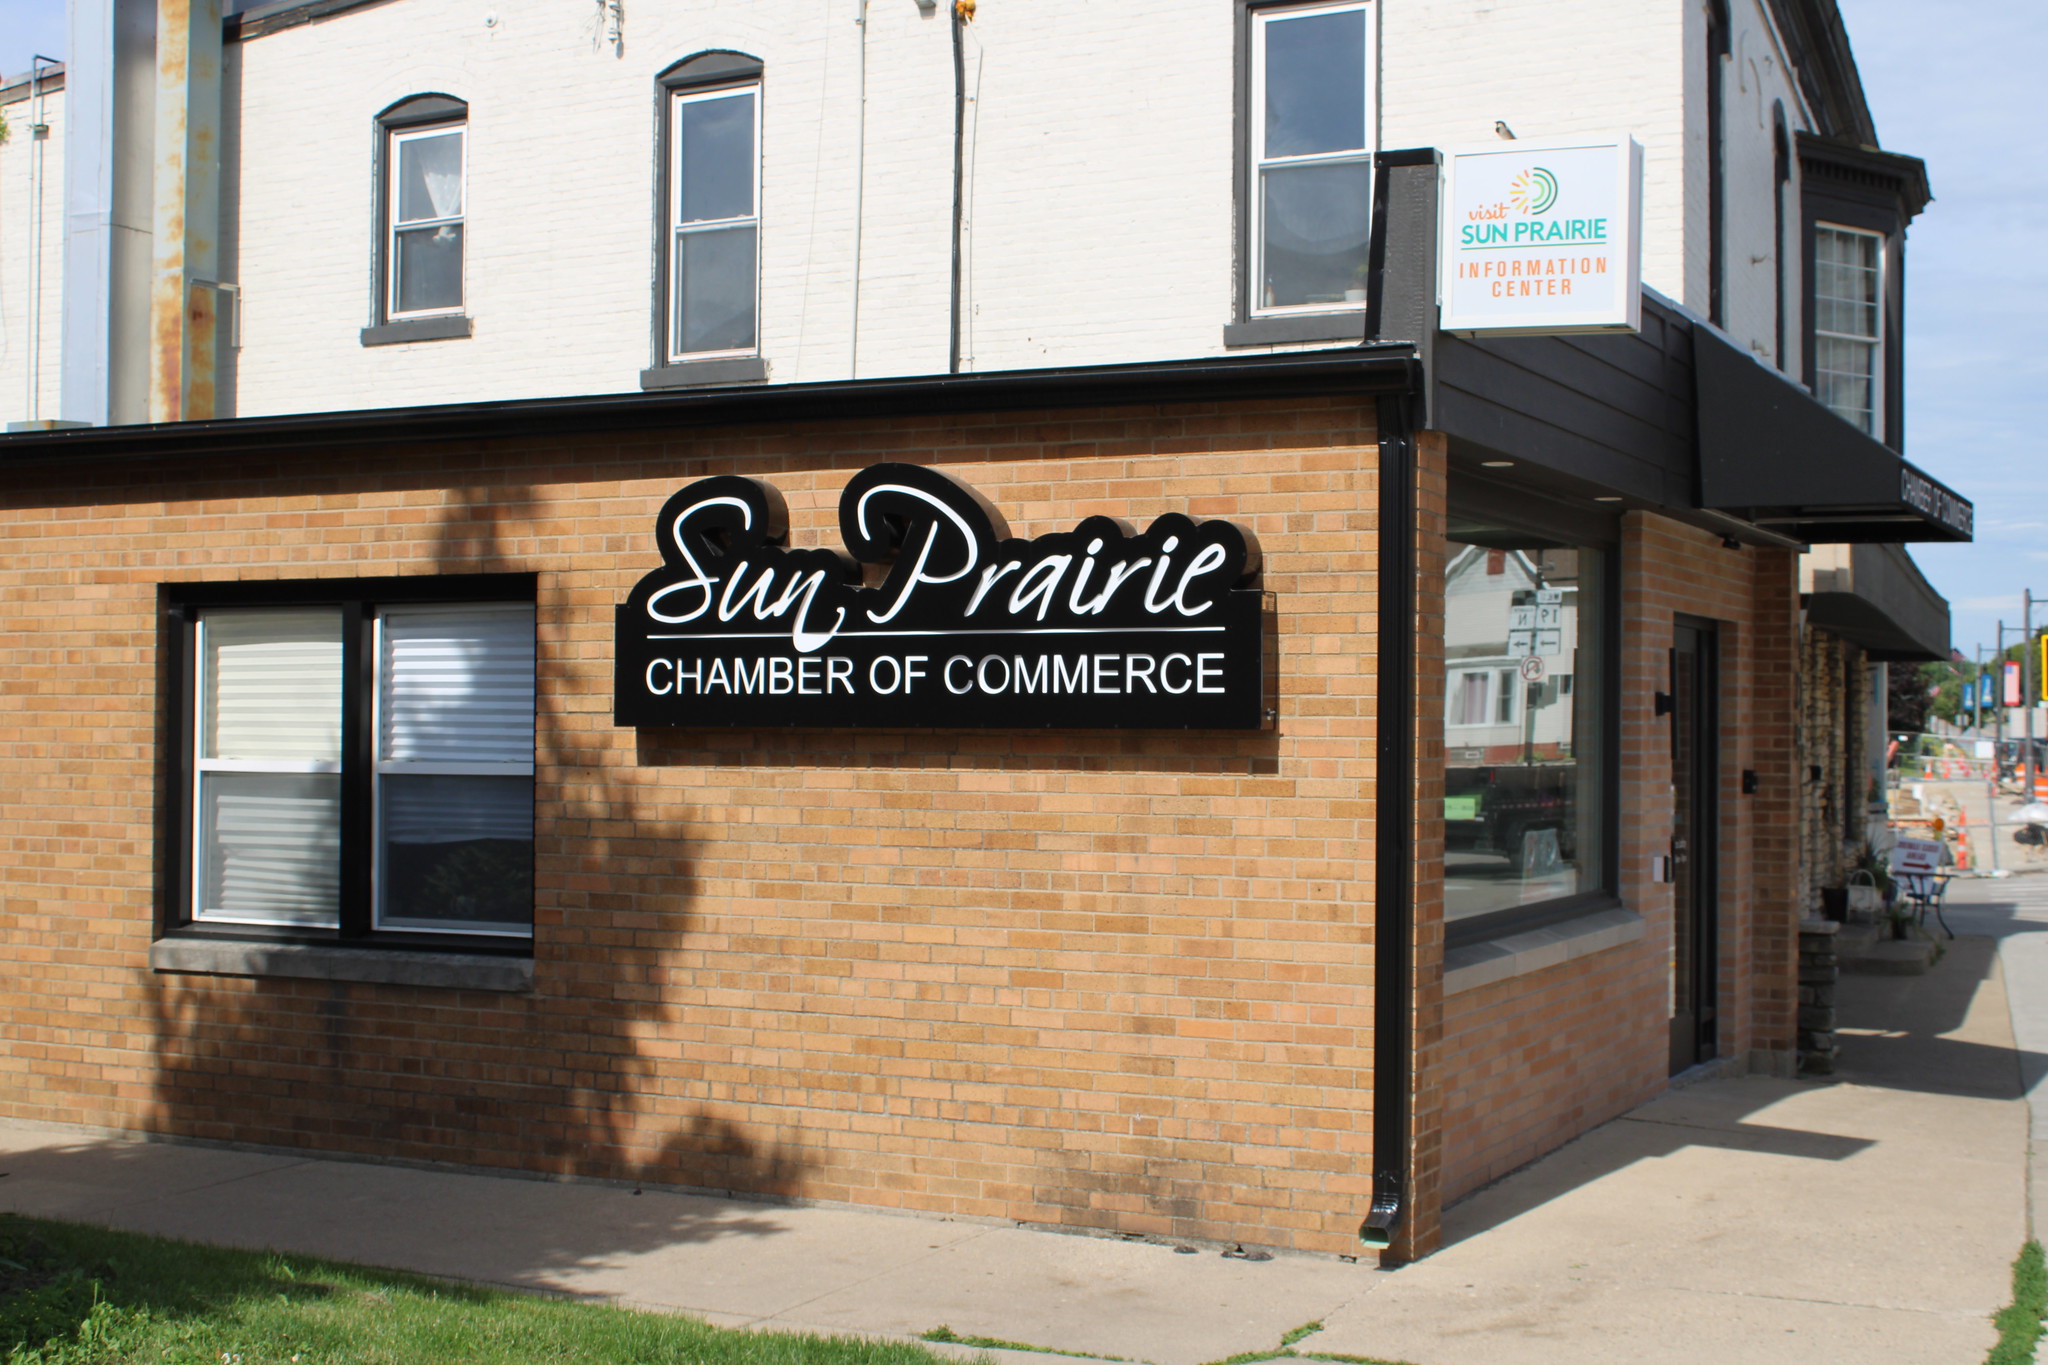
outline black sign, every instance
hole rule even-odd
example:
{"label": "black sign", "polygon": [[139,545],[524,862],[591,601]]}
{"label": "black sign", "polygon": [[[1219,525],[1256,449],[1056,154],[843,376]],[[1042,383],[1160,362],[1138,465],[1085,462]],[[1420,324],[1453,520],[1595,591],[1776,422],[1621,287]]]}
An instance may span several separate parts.
{"label": "black sign", "polygon": [[1071,531],[1027,540],[1011,538],[1000,515],[973,490],[934,469],[883,463],[856,474],[840,497],[840,529],[849,553],[787,547],[787,507],[772,485],[725,475],[692,483],[667,500],[656,525],[663,566],[644,577],[617,611],[615,718],[623,726],[1257,729],[1264,716],[1262,593],[1242,586],[1258,572],[1258,549],[1249,535],[1230,523],[1163,514],[1142,533],[1111,517],[1089,517]]}
{"label": "black sign", "polygon": [[1958,532],[1965,538],[1973,536],[1974,505],[1933,481],[1909,465],[1901,465],[1901,499],[1906,505],[1930,519]]}

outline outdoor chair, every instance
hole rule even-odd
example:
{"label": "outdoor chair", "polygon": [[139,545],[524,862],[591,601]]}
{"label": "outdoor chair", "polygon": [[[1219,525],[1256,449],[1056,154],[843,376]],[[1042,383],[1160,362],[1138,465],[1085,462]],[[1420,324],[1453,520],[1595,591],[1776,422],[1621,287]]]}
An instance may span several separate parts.
{"label": "outdoor chair", "polygon": [[1943,917],[1943,902],[1948,884],[1955,878],[1950,873],[1907,873],[1898,875],[1900,893],[1913,912],[1915,924],[1923,926],[1927,913],[1932,910],[1941,929],[1953,940],[1956,936]]}

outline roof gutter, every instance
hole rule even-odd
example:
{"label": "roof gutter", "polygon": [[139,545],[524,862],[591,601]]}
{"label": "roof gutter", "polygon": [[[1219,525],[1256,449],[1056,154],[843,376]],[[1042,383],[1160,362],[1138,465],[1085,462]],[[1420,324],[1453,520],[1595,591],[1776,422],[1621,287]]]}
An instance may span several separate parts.
{"label": "roof gutter", "polygon": [[581,434],[597,431],[658,431],[760,422],[820,421],[944,413],[1205,402],[1419,391],[1423,377],[1413,344],[1403,343],[1324,351],[1082,368],[991,372],[809,384],[755,385],[68,429],[0,435],[0,467],[53,460],[144,459],[275,451],[313,445],[334,446]]}

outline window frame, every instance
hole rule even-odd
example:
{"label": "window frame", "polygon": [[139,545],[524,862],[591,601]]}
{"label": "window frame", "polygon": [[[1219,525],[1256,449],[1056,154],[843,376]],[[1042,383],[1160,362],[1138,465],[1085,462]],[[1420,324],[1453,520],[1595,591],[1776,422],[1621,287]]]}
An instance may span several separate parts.
{"label": "window frame", "polygon": [[[1601,804],[1597,824],[1601,842],[1595,886],[1564,896],[1444,921],[1445,949],[1466,947],[1553,925],[1602,910],[1620,908],[1621,776],[1623,690],[1622,581],[1625,568],[1618,519],[1606,512],[1558,502],[1539,492],[1455,471],[1448,499],[1451,524],[1464,517],[1486,521],[1511,531],[1544,538],[1600,557],[1601,582],[1598,601],[1580,603],[1581,620],[1596,620],[1605,657],[1596,661],[1598,670],[1572,669],[1574,694],[1588,675],[1601,687],[1600,769],[1593,784]],[[1448,680],[1455,670],[1445,662],[1444,769],[1447,776],[1450,739]],[[1445,537],[1459,545],[1479,543],[1460,539],[1453,530]]]}
{"label": "window frame", "polygon": [[[471,244],[468,220],[469,107],[466,101],[443,93],[424,93],[404,98],[379,112],[373,120],[372,197],[369,321],[359,336],[363,346],[466,337],[472,334],[467,283]],[[399,140],[457,127],[462,131],[462,213],[452,220],[461,224],[463,235],[462,299],[455,307],[400,312],[395,309],[397,224],[395,182],[399,165],[395,150]]]}
{"label": "window frame", "polygon": [[[531,922],[523,932],[451,928],[413,929],[377,924],[381,848],[377,774],[378,616],[382,608],[425,605],[534,608],[537,575],[526,573],[159,584],[159,797],[157,938],[221,939],[356,948],[531,956],[535,936]],[[238,921],[197,915],[200,823],[200,617],[211,610],[294,607],[339,609],[342,615],[342,694],[339,838],[341,852],[336,926]]]}
{"label": "window frame", "polygon": [[[1887,432],[1889,331],[1887,319],[1890,284],[1889,238],[1886,232],[1816,217],[1809,230],[1811,264],[1806,292],[1808,309],[1807,341],[1812,389],[1824,407],[1878,440],[1884,440]],[[1819,323],[1819,246],[1823,232],[1869,240],[1875,264],[1874,292],[1870,303],[1876,327],[1873,337],[1821,330]],[[1863,426],[1820,397],[1820,340],[1853,341],[1869,348],[1869,375],[1871,388],[1868,426]]]}
{"label": "window frame", "polygon": [[[467,119],[387,129],[385,238],[383,243],[387,259],[385,318],[392,321],[464,314],[467,304],[466,275],[468,237],[466,220],[467,198]],[[403,309],[398,299],[401,234],[452,225],[463,230],[462,277],[458,282],[458,299],[454,304],[422,309]],[[458,173],[458,202],[461,207],[458,213],[416,220],[402,220],[399,215],[402,198],[397,180],[403,163],[402,150],[407,142],[452,135],[460,136],[460,165]]]}
{"label": "window frame", "polygon": [[[1353,315],[1364,316],[1370,282],[1362,282],[1360,299],[1321,304],[1263,306],[1258,302],[1263,274],[1264,226],[1261,172],[1269,165],[1338,164],[1355,160],[1367,167],[1367,200],[1364,230],[1370,235],[1376,196],[1380,132],[1380,0],[1238,0],[1239,69],[1236,147],[1234,310],[1238,344],[1253,344],[1262,328],[1275,332],[1273,340],[1349,339],[1357,329],[1348,325]],[[1269,159],[1263,155],[1265,115],[1265,26],[1275,19],[1350,11],[1364,13],[1365,144],[1358,150]],[[1328,338],[1294,335],[1304,330],[1316,331],[1318,322],[1333,328]]]}
{"label": "window frame", "polygon": [[[722,50],[698,53],[669,67],[656,78],[654,233],[651,368],[642,373],[643,388],[660,388],[686,383],[736,382],[765,377],[762,347],[762,279],[765,241],[764,182],[765,71],[761,60],[744,53]],[[699,232],[751,222],[755,235],[754,304],[754,345],[703,352],[674,350],[678,284],[674,267],[675,244],[685,227],[679,222],[681,186],[678,112],[685,103],[733,95],[746,89],[753,92],[752,217],[689,225]]]}

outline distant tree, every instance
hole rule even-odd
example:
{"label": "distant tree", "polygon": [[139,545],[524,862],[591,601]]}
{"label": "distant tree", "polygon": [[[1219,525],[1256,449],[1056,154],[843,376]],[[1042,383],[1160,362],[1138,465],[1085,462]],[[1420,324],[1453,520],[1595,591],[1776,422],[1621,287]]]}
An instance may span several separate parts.
{"label": "distant tree", "polygon": [[[1888,670],[1887,727],[1894,733],[1918,733],[1925,730],[1933,700],[1928,681],[1921,669],[1896,666]],[[1925,667],[1946,667],[1939,665],[1930,665]]]}
{"label": "distant tree", "polygon": [[1976,665],[1965,662],[1925,663],[1919,671],[1926,689],[1930,694],[1929,710],[1934,717],[1955,724],[1968,712],[1970,690],[1978,671]]}

